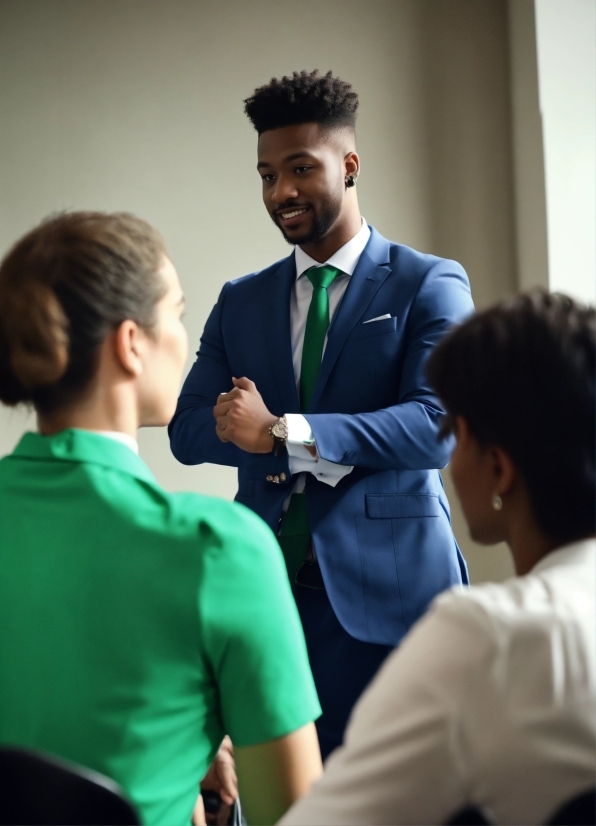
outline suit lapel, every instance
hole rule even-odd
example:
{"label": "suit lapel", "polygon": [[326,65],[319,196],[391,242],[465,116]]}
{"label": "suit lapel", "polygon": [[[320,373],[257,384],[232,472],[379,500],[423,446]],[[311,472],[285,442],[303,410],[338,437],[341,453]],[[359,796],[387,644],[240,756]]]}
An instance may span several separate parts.
{"label": "suit lapel", "polygon": [[368,306],[391,271],[389,260],[389,242],[371,227],[371,237],[361,256],[342,300],[330,325],[327,343],[310,409],[314,409],[348,336],[363,316]]}
{"label": "suit lapel", "polygon": [[266,309],[266,339],[274,378],[280,401],[280,409],[282,413],[300,412],[300,405],[296,385],[293,364],[290,322],[291,291],[296,277],[295,257],[293,253],[283,260],[267,284]]}

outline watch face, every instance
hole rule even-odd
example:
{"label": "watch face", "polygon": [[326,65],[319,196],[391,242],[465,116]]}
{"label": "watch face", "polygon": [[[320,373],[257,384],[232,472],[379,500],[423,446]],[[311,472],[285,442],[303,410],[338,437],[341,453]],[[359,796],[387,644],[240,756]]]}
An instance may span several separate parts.
{"label": "watch face", "polygon": [[272,425],[271,429],[271,433],[274,437],[285,440],[287,437],[287,425],[282,421],[277,421]]}

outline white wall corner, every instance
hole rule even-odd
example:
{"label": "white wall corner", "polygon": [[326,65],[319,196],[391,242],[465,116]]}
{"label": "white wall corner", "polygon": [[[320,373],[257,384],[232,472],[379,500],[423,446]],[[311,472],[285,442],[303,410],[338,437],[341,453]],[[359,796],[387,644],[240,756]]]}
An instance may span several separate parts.
{"label": "white wall corner", "polygon": [[[548,240],[549,286],[551,290],[565,292],[582,301],[594,303],[596,287],[596,67],[595,51],[596,27],[595,0],[531,0],[535,7],[539,97],[542,112]],[[528,0],[517,0],[521,5]]]}
{"label": "white wall corner", "polygon": [[535,14],[534,0],[508,0],[509,51],[512,121],[517,275],[519,290],[527,290],[533,287],[549,288],[549,274],[543,128],[540,106]]}

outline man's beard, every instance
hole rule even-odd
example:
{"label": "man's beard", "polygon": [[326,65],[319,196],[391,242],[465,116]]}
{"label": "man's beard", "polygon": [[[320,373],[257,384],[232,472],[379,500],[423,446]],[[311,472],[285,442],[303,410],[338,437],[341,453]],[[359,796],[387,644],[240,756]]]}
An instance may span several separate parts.
{"label": "man's beard", "polygon": [[315,213],[311,229],[308,233],[301,237],[297,238],[289,238],[275,217],[273,218],[274,222],[281,232],[286,242],[293,246],[297,245],[299,246],[316,243],[324,238],[338,218],[341,211],[341,199],[338,199],[334,202],[330,199],[322,205],[319,211]]}

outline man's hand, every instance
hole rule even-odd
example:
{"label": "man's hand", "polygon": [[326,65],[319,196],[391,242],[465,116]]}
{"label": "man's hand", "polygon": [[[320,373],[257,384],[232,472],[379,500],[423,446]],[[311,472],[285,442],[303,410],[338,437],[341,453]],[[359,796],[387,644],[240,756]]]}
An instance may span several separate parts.
{"label": "man's hand", "polygon": [[269,427],[278,419],[268,411],[254,382],[244,377],[239,379],[233,378],[234,389],[229,392],[220,394],[213,411],[216,422],[216,433],[222,442],[230,442],[250,453],[270,453],[273,448],[273,439],[269,433]]}
{"label": "man's hand", "polygon": [[207,773],[201,782],[200,786],[202,791],[212,791],[218,793],[223,803],[216,815],[207,814],[206,819],[207,824],[226,824],[229,818],[230,810],[238,795],[238,787],[233,748],[230,738],[226,736],[223,741],[216,756]]}

